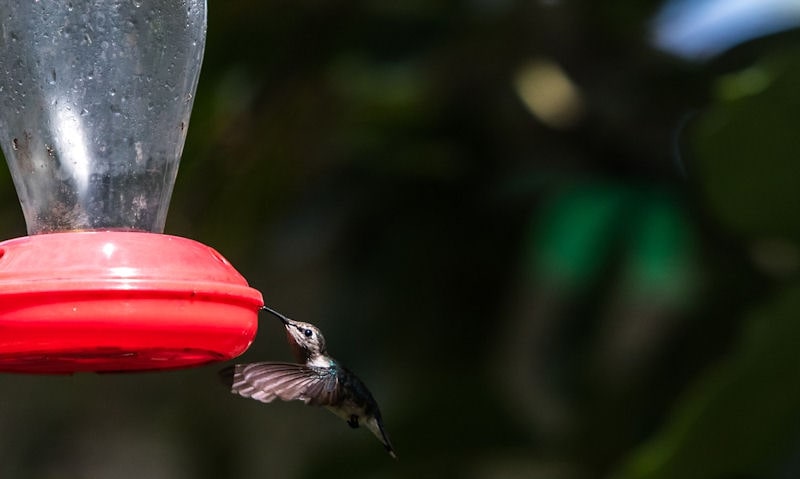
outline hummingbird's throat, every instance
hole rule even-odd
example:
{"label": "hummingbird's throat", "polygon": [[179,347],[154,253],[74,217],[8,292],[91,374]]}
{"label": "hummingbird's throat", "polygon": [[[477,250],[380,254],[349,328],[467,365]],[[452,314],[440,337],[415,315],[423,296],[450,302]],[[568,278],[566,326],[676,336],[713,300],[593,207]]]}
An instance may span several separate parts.
{"label": "hummingbird's throat", "polygon": [[296,361],[302,364],[308,363],[312,356],[312,352],[306,348],[302,347],[292,336],[291,334],[287,332],[288,341],[291,347],[293,355]]}

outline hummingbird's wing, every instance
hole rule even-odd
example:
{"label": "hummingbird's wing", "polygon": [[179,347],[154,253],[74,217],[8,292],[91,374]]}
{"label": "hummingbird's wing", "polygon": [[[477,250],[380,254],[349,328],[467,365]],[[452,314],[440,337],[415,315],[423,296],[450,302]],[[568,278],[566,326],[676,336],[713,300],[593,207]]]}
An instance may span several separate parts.
{"label": "hummingbird's wing", "polygon": [[267,403],[277,399],[285,401],[300,400],[307,404],[321,406],[336,405],[341,402],[339,383],[336,374],[325,368],[316,368],[298,364],[267,362],[260,363],[239,364],[221,371],[221,375],[227,379],[233,393]]}
{"label": "hummingbird's wing", "polygon": [[262,363],[238,364],[223,369],[220,374],[233,393],[267,403],[271,402],[277,398],[285,401],[300,400],[310,405],[325,406],[335,414],[345,420],[352,427],[359,427],[359,419],[382,443],[391,456],[397,457],[385,431],[377,405],[366,387],[358,378],[348,371],[337,367],[317,367],[288,363],[260,362]]}

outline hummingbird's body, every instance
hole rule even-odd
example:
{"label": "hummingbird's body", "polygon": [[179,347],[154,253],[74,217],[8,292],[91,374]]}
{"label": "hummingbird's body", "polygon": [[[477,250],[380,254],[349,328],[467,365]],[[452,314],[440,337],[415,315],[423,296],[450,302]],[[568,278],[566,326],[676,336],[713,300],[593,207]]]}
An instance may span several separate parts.
{"label": "hummingbird's body", "polygon": [[351,372],[339,364],[327,354],[324,337],[316,327],[310,324],[291,320],[270,308],[263,308],[282,320],[286,329],[288,339],[299,364],[271,362],[240,364],[225,369],[220,373],[227,379],[233,393],[267,403],[277,398],[285,401],[300,400],[309,405],[323,406],[346,421],[353,429],[363,424],[381,441],[389,454],[396,458],[393,448],[384,429],[378,405],[365,385]]}

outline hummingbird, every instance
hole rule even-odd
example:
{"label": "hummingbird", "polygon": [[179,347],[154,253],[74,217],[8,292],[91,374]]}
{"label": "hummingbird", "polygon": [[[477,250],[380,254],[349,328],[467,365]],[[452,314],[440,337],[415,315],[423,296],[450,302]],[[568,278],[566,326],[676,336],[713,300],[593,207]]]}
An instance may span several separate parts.
{"label": "hummingbird", "polygon": [[380,440],[392,458],[398,458],[385,430],[377,403],[363,382],[354,374],[328,355],[325,340],[319,329],[311,324],[292,320],[273,309],[263,306],[264,310],[281,320],[286,330],[288,340],[298,364],[282,362],[260,362],[234,365],[221,370],[220,374],[233,393],[267,403],[277,399],[285,401],[299,400],[308,405],[322,406],[346,421],[351,428],[357,428],[363,424]]}

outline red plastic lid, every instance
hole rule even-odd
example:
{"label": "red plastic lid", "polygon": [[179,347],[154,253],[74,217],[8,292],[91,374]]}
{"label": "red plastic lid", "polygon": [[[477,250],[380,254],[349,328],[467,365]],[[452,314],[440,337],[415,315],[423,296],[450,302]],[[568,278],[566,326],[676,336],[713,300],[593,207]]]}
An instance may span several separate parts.
{"label": "red plastic lid", "polygon": [[182,368],[235,358],[248,348],[256,334],[258,312],[263,304],[262,297],[216,250],[186,238],[150,233],[107,231],[89,231],[37,235],[0,242],[0,372],[69,373],[81,371],[133,371]]}

